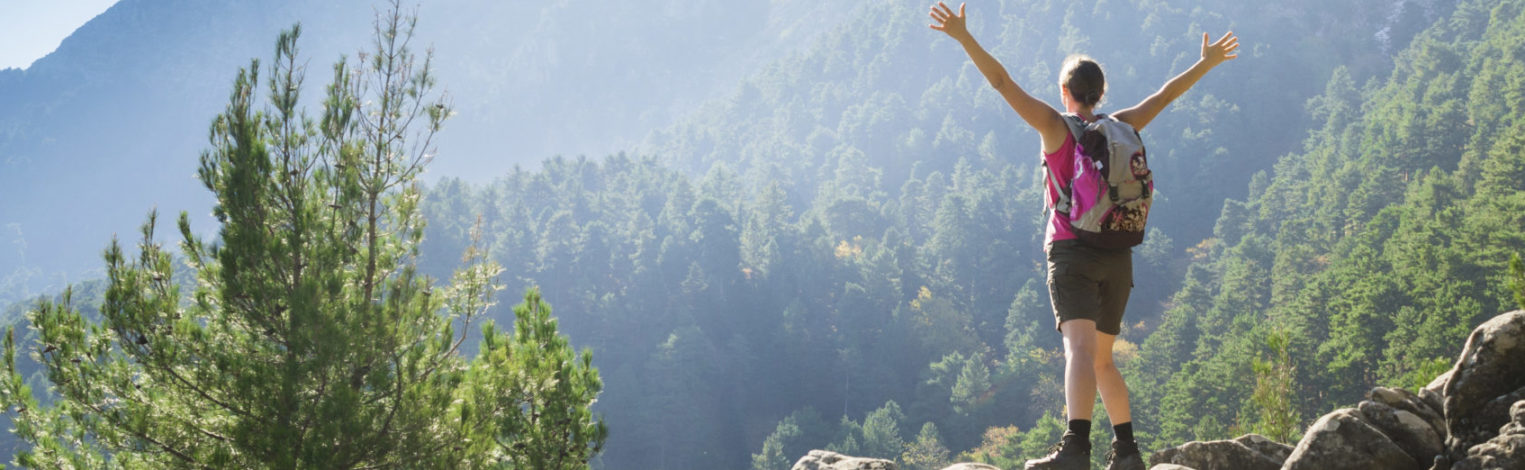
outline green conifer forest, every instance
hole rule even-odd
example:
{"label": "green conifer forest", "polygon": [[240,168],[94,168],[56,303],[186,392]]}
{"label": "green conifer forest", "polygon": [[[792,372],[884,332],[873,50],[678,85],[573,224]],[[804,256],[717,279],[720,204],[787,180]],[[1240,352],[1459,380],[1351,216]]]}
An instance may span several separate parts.
{"label": "green conifer forest", "polygon": [[[380,27],[370,53],[341,60],[301,55],[300,29],[279,35],[275,55],[223,74],[235,78],[197,167],[162,168],[167,172],[196,172],[216,201],[214,234],[184,218],[175,237],[151,215],[141,234],[78,248],[104,253],[105,275],[63,291],[29,292],[2,312],[11,329],[4,382],[13,463],[25,467],[428,468],[786,469],[813,448],[893,460],[913,470],[975,460],[1010,469],[1045,452],[1064,430],[1062,352],[1045,283],[1043,178],[1038,137],[1000,98],[955,42],[927,28],[927,3],[892,1],[832,3],[833,20],[793,24],[821,28],[632,144],[608,155],[546,155],[542,161],[482,175],[428,174],[430,160],[496,159],[493,151],[438,155],[459,104],[485,98],[441,94],[451,83],[431,74],[428,37],[409,35],[409,16]],[[1025,90],[1058,106],[1058,64],[1071,52],[1094,56],[1108,73],[1103,112],[1130,107],[1197,60],[1201,33],[1237,33],[1241,51],[1161,114],[1144,133],[1158,191],[1146,243],[1133,249],[1135,284],[1115,356],[1128,381],[1139,442],[1147,450],[1255,432],[1291,442],[1319,414],[1355,403],[1374,385],[1420,388],[1449,367],[1473,326],[1525,301],[1525,0],[1103,1],[1005,0],[969,3],[970,29]],[[694,37],[693,55],[744,53],[707,42]]]}

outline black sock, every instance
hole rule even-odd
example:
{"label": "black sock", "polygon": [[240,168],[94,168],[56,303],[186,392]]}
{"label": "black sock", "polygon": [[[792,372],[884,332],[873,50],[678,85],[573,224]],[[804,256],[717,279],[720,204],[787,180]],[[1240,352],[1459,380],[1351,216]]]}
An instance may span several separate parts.
{"label": "black sock", "polygon": [[1089,435],[1091,427],[1091,420],[1075,419],[1068,420],[1068,434],[1076,435],[1082,438],[1082,441],[1089,442]]}
{"label": "black sock", "polygon": [[1114,430],[1115,440],[1119,442],[1134,442],[1133,428],[1130,420],[1130,422],[1119,424],[1113,426]]}

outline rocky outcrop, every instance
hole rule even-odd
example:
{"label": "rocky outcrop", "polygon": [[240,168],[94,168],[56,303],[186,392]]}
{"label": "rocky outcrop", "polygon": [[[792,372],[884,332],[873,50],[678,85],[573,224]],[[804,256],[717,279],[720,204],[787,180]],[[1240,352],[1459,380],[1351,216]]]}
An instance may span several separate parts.
{"label": "rocky outcrop", "polygon": [[794,464],[791,470],[899,470],[894,462],[888,460],[853,457],[825,450],[813,450]]}
{"label": "rocky outcrop", "polygon": [[1467,454],[1463,459],[1452,466],[1450,470],[1515,469],[1525,469],[1525,401],[1516,401],[1510,411],[1511,421],[1500,429],[1499,435],[1481,444],[1469,448]]}
{"label": "rocky outcrop", "polygon": [[1506,410],[1525,397],[1525,311],[1514,311],[1491,319],[1473,331],[1442,389],[1444,413],[1449,435],[1446,441],[1446,457],[1452,461],[1462,461],[1472,447],[1491,440],[1510,419]]}
{"label": "rocky outcrop", "polygon": [[1427,466],[1432,459],[1443,450],[1441,436],[1434,426],[1414,413],[1393,407],[1377,401],[1368,400],[1360,403],[1357,409],[1362,417],[1372,424],[1416,462]]}
{"label": "rocky outcrop", "polygon": [[1408,454],[1368,420],[1356,409],[1345,408],[1325,415],[1308,428],[1304,436],[1283,467],[1288,470],[1333,470],[1337,469],[1362,470],[1422,470],[1421,464]]}
{"label": "rocky outcrop", "polygon": [[1276,442],[1259,434],[1248,434],[1235,439],[1234,441],[1244,445],[1273,460],[1279,462],[1285,461],[1295,449],[1291,446],[1286,444]]}
{"label": "rocky outcrop", "polygon": [[1176,464],[1199,470],[1222,468],[1248,470],[1253,468],[1310,469],[1418,469],[1444,470],[1525,469],[1525,311],[1514,311],[1497,316],[1474,329],[1453,368],[1417,392],[1385,387],[1374,388],[1356,407],[1337,410],[1318,419],[1306,432],[1291,454],[1273,458],[1275,467],[1266,467],[1264,461],[1245,462],[1247,450],[1228,441],[1193,443],[1155,453],[1150,460],[1160,470],[1163,464]]}
{"label": "rocky outcrop", "polygon": [[[1398,415],[1398,420],[1405,420],[1412,421],[1411,418],[1419,418],[1429,425],[1429,429],[1435,432],[1435,436],[1442,445],[1446,439],[1446,418],[1441,415],[1441,400],[1431,401],[1404,389],[1391,389],[1380,386],[1366,393],[1366,399],[1390,407],[1394,407],[1395,411],[1408,412],[1408,415]],[[1408,426],[1414,426],[1413,422]]]}
{"label": "rocky outcrop", "polygon": [[1170,464],[1200,470],[1276,470],[1281,468],[1283,463],[1292,452],[1292,447],[1278,443],[1257,434],[1249,434],[1233,440],[1226,440],[1202,442],[1190,442],[1178,447],[1170,448],[1154,453],[1148,461],[1156,469],[1165,464]]}
{"label": "rocky outcrop", "polygon": [[[1525,470],[1525,310],[1498,315],[1474,329],[1453,368],[1416,392],[1386,387],[1373,388],[1356,407],[1339,409],[1314,421],[1294,448],[1257,435],[1248,435],[1232,440],[1188,443],[1151,454],[1152,470],[1301,470],[1305,469],[1440,470]],[[852,458],[825,451],[813,451],[794,466],[794,470],[895,469],[894,463],[885,460]],[[960,464],[944,470],[989,470],[995,467],[979,464]]]}
{"label": "rocky outcrop", "polygon": [[941,470],[1002,470],[999,468],[991,465],[979,463],[958,463]]}

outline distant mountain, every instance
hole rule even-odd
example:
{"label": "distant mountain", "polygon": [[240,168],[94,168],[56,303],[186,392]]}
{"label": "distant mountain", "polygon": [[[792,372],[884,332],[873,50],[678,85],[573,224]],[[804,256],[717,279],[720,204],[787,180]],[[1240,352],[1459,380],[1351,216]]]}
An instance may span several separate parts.
{"label": "distant mountain", "polygon": [[[100,265],[97,254],[114,232],[130,240],[147,211],[156,206],[169,213],[192,211],[198,229],[211,230],[208,195],[192,175],[211,119],[223,107],[236,69],[271,54],[276,33],[300,21],[304,33],[299,44],[308,60],[308,98],[318,96],[331,75],[329,66],[343,53],[353,54],[369,45],[372,15],[382,4],[372,0],[242,2],[227,0],[124,0],[77,30],[55,51],[24,70],[0,69],[0,291],[55,289]],[[803,46],[844,17],[827,13],[853,5],[846,1],[553,2],[442,0],[420,6],[416,48],[433,47],[440,83],[455,100],[459,115],[447,123],[431,173],[482,181],[557,154],[608,154],[624,148],[734,84],[760,66]]]}

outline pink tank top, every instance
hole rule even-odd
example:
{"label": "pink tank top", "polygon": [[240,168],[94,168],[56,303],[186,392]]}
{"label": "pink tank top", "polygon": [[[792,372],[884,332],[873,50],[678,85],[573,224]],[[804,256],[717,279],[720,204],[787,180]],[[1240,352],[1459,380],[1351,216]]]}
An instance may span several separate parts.
{"label": "pink tank top", "polygon": [[[1043,155],[1044,161],[1047,165],[1049,170],[1061,180],[1066,182],[1073,179],[1075,160],[1079,147],[1072,135],[1066,132],[1065,140],[1061,147],[1053,153]],[[1059,195],[1054,186],[1045,180],[1045,189],[1048,212],[1048,221],[1045,236],[1045,252],[1056,241],[1074,239],[1078,238],[1071,229],[1068,222],[1058,218],[1052,208],[1059,201]],[[1045,178],[1049,177],[1046,171]]]}

